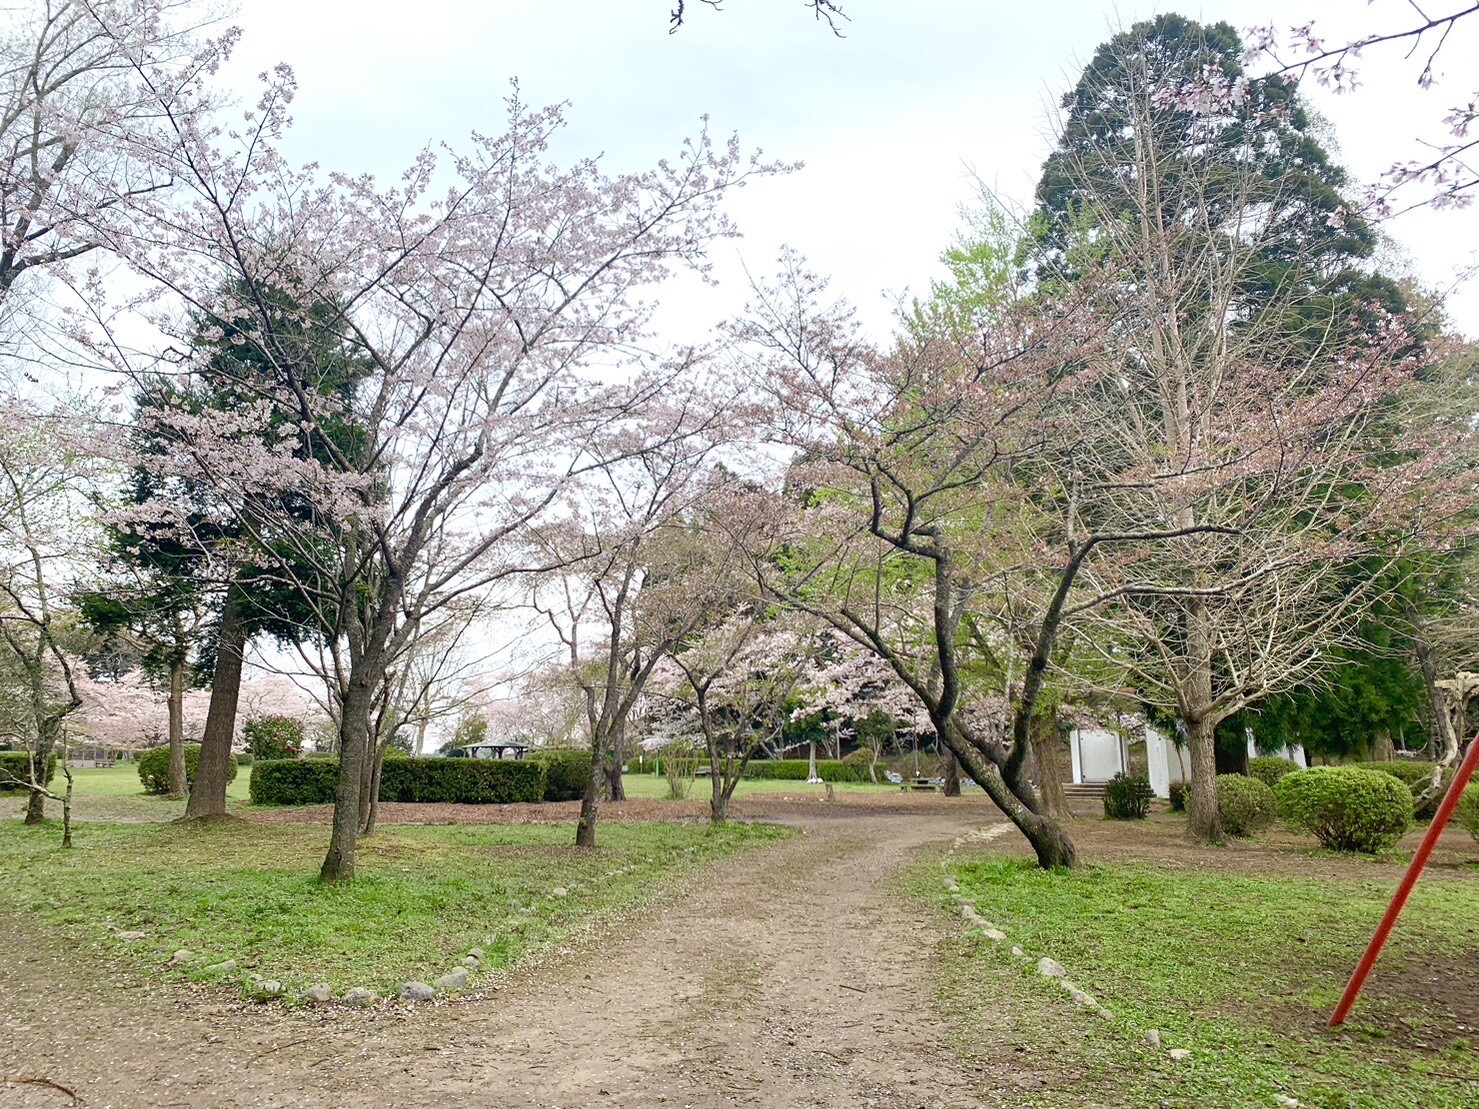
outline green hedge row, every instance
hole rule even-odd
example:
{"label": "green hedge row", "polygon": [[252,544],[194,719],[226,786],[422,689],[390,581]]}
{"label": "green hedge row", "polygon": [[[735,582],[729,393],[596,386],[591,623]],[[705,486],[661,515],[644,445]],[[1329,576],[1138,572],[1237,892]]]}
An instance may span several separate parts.
{"label": "green hedge row", "polygon": [[[492,804],[542,801],[545,794],[546,772],[543,764],[534,760],[449,759],[431,757],[386,759],[382,768],[379,800],[393,802]],[[262,760],[252,765],[248,796],[254,804],[300,805],[332,802],[339,769],[338,759]]]}
{"label": "green hedge row", "polygon": [[[24,788],[20,783],[30,781],[30,753],[25,751],[2,751],[0,755],[0,792],[20,791]],[[49,785],[56,774],[57,758],[53,753],[48,758],[43,785]]]}
{"label": "green hedge row", "polygon": [[[768,780],[794,780],[805,781],[808,777],[809,761],[805,759],[788,759],[784,760],[753,760],[747,765],[744,775],[745,779]],[[849,765],[840,760],[818,760],[816,764],[818,776],[828,782],[859,782],[868,781],[867,766]]]}
{"label": "green hedge row", "polygon": [[1452,767],[1445,769],[1443,775],[1444,790],[1429,799],[1420,807],[1416,807],[1417,796],[1425,788],[1435,766],[1432,761],[1402,760],[1347,764],[1362,769],[1376,771],[1395,777],[1406,785],[1413,797],[1416,818],[1422,820],[1432,819],[1447,787],[1456,772]]}
{"label": "green hedge row", "polygon": [[582,799],[592,768],[592,753],[588,751],[559,749],[532,752],[526,756],[526,760],[541,765],[545,772],[544,801],[572,801]]}
{"label": "green hedge row", "polygon": [[[163,795],[169,793],[169,746],[150,748],[137,758],[137,770],[145,793]],[[184,749],[187,785],[192,785],[197,775],[201,748],[199,744],[185,744]],[[238,764],[234,755],[228,765],[228,782],[237,776]]]}

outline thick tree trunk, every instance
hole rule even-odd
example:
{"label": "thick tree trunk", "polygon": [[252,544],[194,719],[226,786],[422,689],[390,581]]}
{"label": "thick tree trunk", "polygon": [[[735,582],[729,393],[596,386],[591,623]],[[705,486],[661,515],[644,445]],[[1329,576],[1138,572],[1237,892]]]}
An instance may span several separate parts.
{"label": "thick tree trunk", "polygon": [[355,850],[361,822],[361,800],[366,761],[373,756],[368,749],[369,720],[376,678],[372,677],[375,666],[361,664],[359,673],[352,673],[343,706],[339,739],[339,776],[336,784],[331,841],[321,872],[321,879],[325,882],[349,881],[354,875]]}
{"label": "thick tree trunk", "polygon": [[245,647],[247,638],[243,609],[246,601],[234,583],[227,592],[217,647],[217,656],[210,700],[195,781],[190,788],[185,817],[193,819],[224,815],[226,811],[226,798]]}
{"label": "thick tree trunk", "polygon": [[1191,789],[1188,801],[1188,835],[1194,841],[1206,844],[1218,844],[1224,840],[1216,796],[1216,772],[1215,725],[1208,717],[1200,716],[1182,720],[1186,729],[1191,767]]}
{"label": "thick tree trunk", "polygon": [[1389,762],[1395,759],[1395,749],[1390,732],[1386,729],[1380,729],[1376,734],[1371,755],[1373,761]]}
{"label": "thick tree trunk", "polygon": [[957,797],[961,795],[961,782],[959,762],[951,751],[947,747],[944,753],[944,796]]}
{"label": "thick tree trunk", "polygon": [[1033,848],[1042,869],[1073,868],[1077,861],[1076,848],[1062,827],[1052,817],[1038,811],[1040,804],[1029,784],[1021,783],[1014,789],[1003,775],[1000,767],[957,731],[952,733],[953,739],[942,739],[969,775],[1025,836]]}
{"label": "thick tree trunk", "polygon": [[1035,716],[1031,721],[1033,747],[1038,793],[1044,813],[1059,820],[1072,818],[1072,812],[1068,805],[1062,777],[1059,750],[1061,742],[1056,720],[1051,716]]}
{"label": "thick tree trunk", "polygon": [[169,788],[171,796],[180,797],[185,795],[188,790],[186,764],[184,750],[183,703],[185,667],[183,661],[176,661],[171,664],[169,676],[169,688],[167,700],[169,752]]}

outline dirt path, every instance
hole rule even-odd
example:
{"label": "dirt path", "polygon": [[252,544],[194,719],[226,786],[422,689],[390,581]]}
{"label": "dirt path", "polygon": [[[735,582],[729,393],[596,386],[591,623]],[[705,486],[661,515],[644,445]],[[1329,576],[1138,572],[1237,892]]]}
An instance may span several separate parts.
{"label": "dirt path", "polygon": [[[87,1106],[395,1106],[453,1104],[472,1106],[654,1106],[959,1107],[980,1105],[968,1077],[939,1045],[945,1031],[932,1016],[929,954],[936,939],[930,911],[899,895],[891,880],[925,851],[944,851],[953,835],[991,820],[989,806],[972,804],[934,813],[854,814],[804,821],[805,835],[711,868],[679,895],[614,936],[521,972],[492,996],[399,1012],[294,1012],[194,1001],[158,986],[65,986],[39,957],[0,943],[0,1024],[5,1072],[42,1075],[75,1089]],[[68,1105],[69,1097],[43,1086],[0,1088],[0,1107]]]}

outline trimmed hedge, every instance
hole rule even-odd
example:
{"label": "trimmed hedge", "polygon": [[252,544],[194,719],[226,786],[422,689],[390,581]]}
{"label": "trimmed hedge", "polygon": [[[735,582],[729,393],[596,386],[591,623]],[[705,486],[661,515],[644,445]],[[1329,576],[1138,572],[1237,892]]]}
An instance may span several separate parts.
{"label": "trimmed hedge", "polygon": [[252,765],[249,783],[249,796],[251,803],[265,805],[304,805],[332,802],[338,778],[338,760],[327,758],[297,760],[258,760]]}
{"label": "trimmed hedge", "polygon": [[[545,788],[545,767],[533,761],[427,758],[387,758],[382,767],[379,800],[386,802],[495,804],[543,801]],[[253,764],[249,792],[253,804],[288,805],[322,804],[332,802],[339,771],[338,759],[264,760]]]}
{"label": "trimmed hedge", "polygon": [[[137,760],[138,773],[145,793],[163,795],[169,793],[169,747],[166,745],[150,749],[140,754]],[[201,748],[199,744],[185,744],[184,748],[187,788],[193,784],[197,774]],[[234,780],[239,766],[234,756],[228,763],[228,781]]]}
{"label": "trimmed hedge", "polygon": [[1313,833],[1325,847],[1341,851],[1355,851],[1374,854],[1392,845],[1413,826],[1412,794],[1395,776],[1353,766],[1311,768],[1286,775],[1275,790],[1279,811],[1291,829]]}
{"label": "trimmed hedge", "polygon": [[[747,765],[744,775],[745,779],[762,780],[792,780],[805,781],[808,777],[809,759],[787,759],[783,760],[753,760]],[[816,764],[818,776],[825,782],[868,782],[867,767],[848,764],[841,760],[819,760]]]}
{"label": "trimmed hedge", "polygon": [[242,752],[235,755],[235,761],[238,766],[251,766],[254,761],[254,756],[249,752]]}
{"label": "trimmed hedge", "polygon": [[564,749],[530,752],[525,760],[541,765],[545,772],[543,801],[572,801],[582,799],[592,768],[592,753],[587,751]]}
{"label": "trimmed hedge", "polygon": [[1129,777],[1119,772],[1106,784],[1103,801],[1106,818],[1118,820],[1132,820],[1145,819],[1148,815],[1151,801],[1154,794],[1147,777],[1140,775]]}
{"label": "trimmed hedge", "polygon": [[[21,791],[24,787],[20,783],[30,781],[31,753],[26,751],[2,751],[0,755],[0,792]],[[49,785],[55,776],[57,764],[57,757],[54,753],[48,756],[46,768],[42,785]],[[17,781],[10,781],[11,777]]]}
{"label": "trimmed hedge", "polygon": [[[1400,760],[1347,764],[1365,770],[1376,771],[1393,776],[1404,783],[1412,794],[1416,817],[1421,820],[1431,819],[1443,797],[1444,789],[1440,791],[1418,807],[1417,800],[1419,793],[1425,788],[1435,766],[1432,761]],[[1455,770],[1451,767],[1444,770],[1443,779],[1445,789],[1452,780]]]}
{"label": "trimmed hedge", "polygon": [[1281,757],[1263,756],[1248,759],[1248,776],[1261,781],[1272,789],[1287,774],[1302,769],[1295,761]]}
{"label": "trimmed hedge", "polygon": [[1177,780],[1169,783],[1168,788],[1168,795],[1170,811],[1175,812],[1186,812],[1190,791],[1190,783],[1183,780]]}
{"label": "trimmed hedge", "polygon": [[1278,807],[1274,790],[1260,778],[1229,774],[1216,777],[1216,796],[1220,819],[1224,832],[1235,837],[1246,837],[1270,827],[1276,817]]}

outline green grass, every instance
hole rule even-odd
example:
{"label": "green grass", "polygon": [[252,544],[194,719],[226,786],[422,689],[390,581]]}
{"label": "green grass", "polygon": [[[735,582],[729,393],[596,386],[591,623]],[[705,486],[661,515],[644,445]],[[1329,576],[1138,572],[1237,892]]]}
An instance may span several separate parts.
{"label": "green grass", "polygon": [[[196,952],[195,969],[233,958],[238,966],[221,983],[240,982],[251,972],[282,981],[292,995],[317,982],[393,993],[405,980],[431,980],[453,968],[472,947],[484,948],[489,971],[503,968],[642,902],[704,862],[787,835],[775,826],[739,825],[713,830],[702,824],[604,825],[597,852],[576,852],[572,825],[386,826],[360,842],[356,879],[343,885],[324,886],[315,877],[327,843],[326,827],[232,822],[203,826],[89,824],[78,830],[76,848],[62,852],[55,826],[6,828],[0,839],[0,868],[8,877],[4,912],[35,916],[108,964],[125,964],[146,975],[206,978],[201,970],[167,970],[163,964],[177,948]],[[143,941],[118,941],[108,926],[148,933]]]}
{"label": "green grass", "polygon": [[[1037,1049],[1080,1075],[1074,1089],[1131,1105],[1188,1104],[1273,1106],[1276,1093],[1296,1098],[1305,1106],[1337,1107],[1473,1105],[1479,1097],[1479,1065],[1462,1012],[1445,1011],[1457,994],[1438,999],[1426,993],[1432,974],[1462,973],[1471,989],[1479,959],[1479,881],[1433,879],[1418,888],[1351,1020],[1340,1032],[1324,1029],[1325,1021],[1391,893],[1393,881],[1246,876],[1136,865],[1086,866],[1073,872],[1045,873],[1020,860],[992,858],[952,866],[964,894],[1010,937],[1006,945],[963,936],[946,986],[947,1008],[966,1023],[981,1004],[1008,1005]],[[1071,979],[1116,1015],[1112,1023],[1082,1014],[1060,990],[1008,953],[1011,944],[1058,959]],[[1178,1064],[1143,1041],[1148,1029],[1159,1029],[1167,1047],[1190,1048],[1194,1057]]]}

